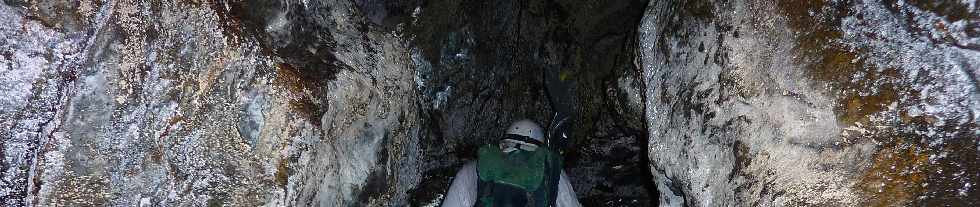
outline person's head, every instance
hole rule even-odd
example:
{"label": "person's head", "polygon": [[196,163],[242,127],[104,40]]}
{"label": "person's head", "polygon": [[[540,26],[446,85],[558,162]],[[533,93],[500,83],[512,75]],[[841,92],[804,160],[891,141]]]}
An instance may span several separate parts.
{"label": "person's head", "polygon": [[506,153],[517,149],[518,148],[530,151],[534,151],[538,147],[544,143],[544,130],[539,125],[532,121],[527,119],[523,119],[513,123],[508,127],[506,136],[501,141],[500,146]]}

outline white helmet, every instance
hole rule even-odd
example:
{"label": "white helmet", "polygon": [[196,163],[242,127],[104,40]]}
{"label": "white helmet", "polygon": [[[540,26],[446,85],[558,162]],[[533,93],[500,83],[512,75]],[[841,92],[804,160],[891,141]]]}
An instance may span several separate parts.
{"label": "white helmet", "polygon": [[539,125],[532,121],[527,119],[526,119],[515,122],[509,126],[507,130],[507,134],[511,134],[524,136],[529,137],[538,141],[544,142],[544,131]]}

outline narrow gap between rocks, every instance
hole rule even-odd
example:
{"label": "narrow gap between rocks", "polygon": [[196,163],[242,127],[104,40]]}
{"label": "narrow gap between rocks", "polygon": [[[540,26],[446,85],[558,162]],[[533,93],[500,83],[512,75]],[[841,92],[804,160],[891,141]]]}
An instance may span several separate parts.
{"label": "narrow gap between rocks", "polygon": [[643,116],[643,95],[645,90],[637,60],[637,32],[647,1],[564,2],[547,0],[513,1],[477,1],[436,0],[423,2],[357,1],[358,5],[374,23],[391,30],[401,30],[411,38],[413,58],[420,77],[420,93],[425,134],[422,138],[422,179],[420,184],[410,192],[410,202],[414,207],[437,203],[448,187],[456,170],[466,162],[476,159],[476,147],[496,140],[510,122],[527,117],[543,125],[548,124],[551,111],[543,87],[542,71],[561,69],[572,73],[576,100],[575,109],[579,116],[573,132],[573,147],[565,156],[566,169],[581,201],[587,206],[656,206],[658,196],[649,168],[646,125]]}

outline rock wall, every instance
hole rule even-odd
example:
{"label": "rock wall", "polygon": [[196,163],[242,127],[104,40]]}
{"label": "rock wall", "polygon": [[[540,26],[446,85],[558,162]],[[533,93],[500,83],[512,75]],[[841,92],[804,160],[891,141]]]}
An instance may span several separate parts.
{"label": "rock wall", "polygon": [[254,0],[169,1],[156,0],[12,1],[2,2],[0,85],[4,90],[0,105],[0,144],[2,183],[0,198],[8,206],[87,205],[135,206],[176,205],[424,206],[438,204],[456,168],[475,157],[476,146],[496,140],[511,121],[528,117],[546,125],[551,114],[541,80],[545,70],[566,70],[575,78],[576,108],[581,118],[575,128],[574,147],[567,156],[569,173],[585,204],[645,206],[651,204],[651,186],[634,179],[648,179],[642,111],[643,88],[636,65],[636,29],[646,1],[569,3],[553,1],[276,1]]}
{"label": "rock wall", "polygon": [[650,135],[649,141],[651,168],[664,206],[788,206],[811,205],[849,206],[922,205],[978,205],[976,185],[980,176],[978,138],[978,82],[980,55],[977,23],[980,19],[975,3],[954,1],[927,2],[911,1],[746,1],[717,2],[699,1],[651,1],[639,30],[644,81],[647,85],[646,114]]}
{"label": "rock wall", "polygon": [[385,206],[406,201],[405,191],[419,181],[415,166],[419,128],[412,66],[405,41],[396,34],[371,27],[352,1],[125,1],[99,0],[95,1],[4,1],[0,8],[0,54],[0,88],[4,89],[0,104],[0,173],[0,201],[5,206],[100,205],[129,206],[184,205],[262,205],[339,206],[362,205]]}
{"label": "rock wall", "polygon": [[845,205],[978,205],[976,184],[980,178],[978,67],[980,60],[980,14],[975,3],[964,1],[615,1],[568,2],[545,0],[513,1],[242,0],[180,1],[148,0],[7,0],[0,4],[0,191],[3,206],[109,205],[114,206],[224,205],[313,206],[430,206],[439,204],[456,168],[475,157],[475,147],[495,140],[512,120],[528,117],[546,125],[551,114],[542,85],[545,70],[562,70],[572,79],[577,116],[571,149],[565,154],[567,170],[583,204],[597,206]]}

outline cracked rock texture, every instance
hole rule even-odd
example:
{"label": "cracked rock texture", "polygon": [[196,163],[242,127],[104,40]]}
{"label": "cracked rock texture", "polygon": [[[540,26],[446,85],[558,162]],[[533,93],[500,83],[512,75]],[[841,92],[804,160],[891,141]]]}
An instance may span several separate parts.
{"label": "cracked rock texture", "polygon": [[974,206],[980,204],[980,193],[976,186],[980,178],[980,141],[977,123],[980,110],[977,79],[980,74],[980,12],[975,1],[770,1],[736,0],[719,2],[699,1],[651,1],[640,27],[643,78],[647,86],[645,107],[648,125],[651,166],[663,206],[908,206]]}
{"label": "cracked rock texture", "polygon": [[980,5],[973,1],[861,0],[850,1],[742,0],[717,1],[391,0],[3,0],[0,9],[0,206],[438,206],[457,168],[474,159],[477,146],[495,141],[510,122],[527,117],[547,126],[551,113],[542,84],[545,70],[562,70],[571,79],[576,117],[570,149],[564,154],[566,170],[581,202],[588,206],[980,206],[980,144],[978,79],[980,68]]}
{"label": "cracked rock texture", "polygon": [[643,88],[636,62],[636,28],[647,1],[590,2],[524,1],[277,1],[255,0],[169,1],[158,0],[28,1],[9,0],[0,5],[3,23],[0,27],[0,86],[4,91],[0,103],[0,173],[0,198],[5,206],[98,205],[121,206],[285,205],[312,206],[419,206],[439,204],[457,167],[474,158],[476,146],[494,141],[511,121],[529,117],[546,125],[551,113],[542,87],[543,71],[560,69],[572,72],[580,120],[573,134],[575,147],[567,155],[568,171],[581,198],[588,205],[646,206],[656,202],[651,183],[647,168],[642,100]]}
{"label": "cracked rock texture", "polygon": [[[330,1],[48,1],[4,1],[0,8],[0,88],[4,89],[0,104],[0,176],[0,202],[5,206],[102,206],[306,205],[323,206],[391,205],[406,202],[405,192],[418,181],[415,165],[419,130],[413,71],[406,41],[392,33],[370,27],[351,1]],[[265,3],[261,9],[244,6]]]}

